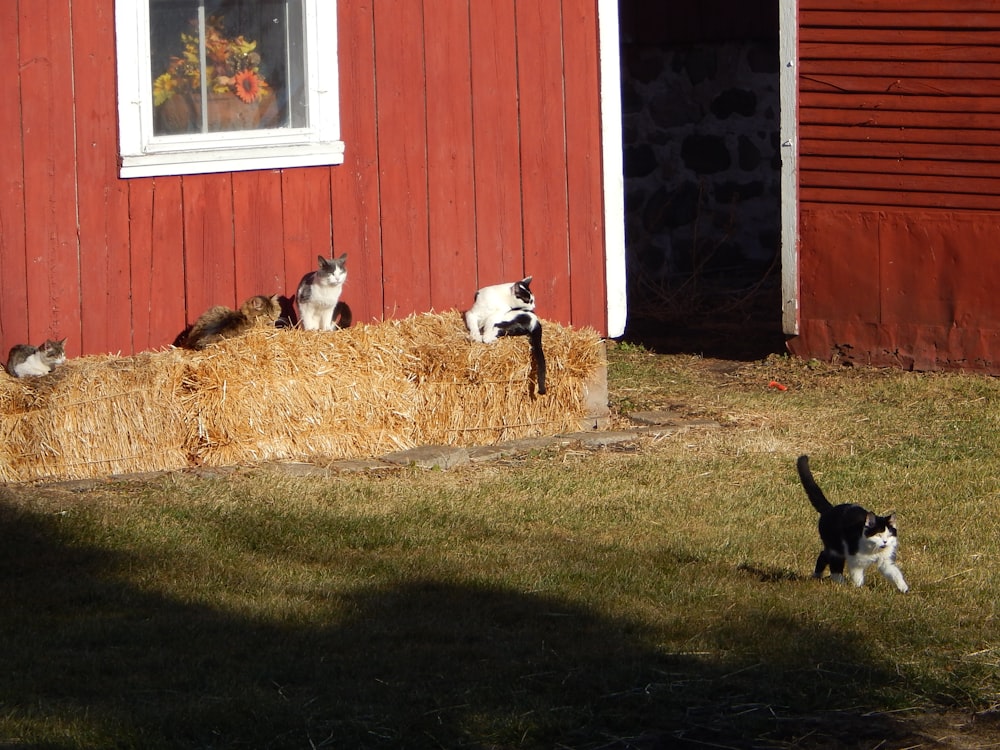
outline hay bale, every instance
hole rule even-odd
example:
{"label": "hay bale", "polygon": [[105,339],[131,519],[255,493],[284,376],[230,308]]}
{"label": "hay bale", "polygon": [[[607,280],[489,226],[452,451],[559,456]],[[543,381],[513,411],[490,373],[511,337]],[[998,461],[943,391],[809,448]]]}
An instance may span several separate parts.
{"label": "hay bale", "polygon": [[534,397],[533,367],[527,339],[505,338],[490,346],[470,343],[459,312],[428,313],[372,325],[361,325],[335,332],[259,329],[192,355],[187,382],[187,412],[197,415],[197,431],[187,451],[205,465],[219,466],[251,462],[291,460],[327,460],[371,457],[424,444],[484,444],[575,429],[586,416],[586,382],[604,362],[598,334],[549,324],[545,330],[551,389],[545,397]]}
{"label": "hay bale", "polygon": [[0,373],[0,482],[8,482],[17,481],[18,477],[14,469],[14,458],[16,451],[14,432],[20,421],[22,415],[28,407],[28,400],[24,389],[15,378],[9,376],[4,373]]}
{"label": "hay bale", "polygon": [[0,481],[75,479],[203,465],[217,466],[288,460],[322,461],[377,456],[423,444],[475,445],[575,430],[588,415],[587,385],[605,364],[598,334],[544,322],[544,341],[548,365],[548,394],[537,397],[529,341],[510,337],[489,345],[469,342],[460,313],[452,311],[328,332],[261,327],[198,351],[172,349],[126,357],[74,358],[46,378],[4,379],[0,391]]}
{"label": "hay bale", "polygon": [[404,364],[418,385],[419,411],[415,441],[424,444],[481,445],[576,430],[587,415],[586,386],[595,372],[606,364],[599,336],[592,330],[576,330],[543,321],[543,342],[548,368],[548,394],[537,396],[534,366],[527,337],[502,338],[492,344],[470,343],[460,313],[454,312],[440,315],[413,316],[393,325],[414,356]]}
{"label": "hay bale", "polygon": [[195,416],[196,427],[189,450],[202,464],[216,466],[252,462],[311,459],[318,456],[339,458],[373,456],[410,447],[416,397],[414,385],[398,365],[398,352],[387,351],[376,326],[364,326],[335,333],[292,329],[257,329],[193,355],[187,381],[186,409]]}
{"label": "hay bale", "polygon": [[4,417],[15,421],[5,426],[7,455],[0,458],[5,465],[0,471],[6,481],[26,481],[36,479],[78,479],[183,467],[189,462],[184,443],[188,430],[179,397],[187,363],[178,351],[165,351],[128,357],[92,356],[71,359],[48,376],[7,380],[3,405]]}

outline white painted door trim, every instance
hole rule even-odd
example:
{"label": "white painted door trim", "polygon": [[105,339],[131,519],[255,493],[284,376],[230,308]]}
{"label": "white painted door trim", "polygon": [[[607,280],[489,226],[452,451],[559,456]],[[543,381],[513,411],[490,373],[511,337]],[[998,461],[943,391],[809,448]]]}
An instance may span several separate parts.
{"label": "white painted door trim", "polygon": [[600,82],[600,103],[602,127],[602,159],[604,202],[604,220],[607,298],[607,325],[609,338],[617,338],[624,334],[627,316],[623,155],[618,0],[598,0],[597,6],[599,38]]}
{"label": "white painted door trim", "polygon": [[779,80],[780,112],[779,137],[781,157],[781,267],[782,289],[782,325],[785,334],[796,335],[799,331],[798,311],[799,307],[798,265],[799,241],[798,160],[798,25],[797,0],[779,0],[779,49],[780,71]]}

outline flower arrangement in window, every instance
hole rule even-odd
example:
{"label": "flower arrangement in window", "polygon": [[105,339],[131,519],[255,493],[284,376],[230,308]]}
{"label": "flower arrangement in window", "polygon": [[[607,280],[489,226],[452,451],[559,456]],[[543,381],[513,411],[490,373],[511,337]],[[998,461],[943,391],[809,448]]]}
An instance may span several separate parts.
{"label": "flower arrangement in window", "polygon": [[[261,56],[257,51],[257,42],[243,36],[227,37],[224,32],[224,19],[220,16],[210,16],[205,23],[205,48],[206,76],[210,92],[217,94],[231,94],[245,104],[257,102],[269,95],[270,90],[266,81],[260,73]],[[192,20],[193,32],[180,34],[184,47],[182,55],[173,57],[166,71],[156,78],[153,84],[154,104],[158,107],[169,101],[177,94],[190,95],[201,90],[202,78],[200,45],[197,20]]]}

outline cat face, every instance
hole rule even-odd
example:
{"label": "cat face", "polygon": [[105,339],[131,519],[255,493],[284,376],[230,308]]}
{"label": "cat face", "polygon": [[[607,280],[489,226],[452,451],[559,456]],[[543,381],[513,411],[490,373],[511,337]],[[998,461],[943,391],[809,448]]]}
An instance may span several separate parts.
{"label": "cat face", "polygon": [[347,279],[347,274],[345,265],[347,256],[345,252],[340,257],[333,259],[328,259],[318,255],[319,267],[319,274],[325,277],[325,283],[341,284]]}
{"label": "cat face", "polygon": [[533,277],[528,276],[514,283],[511,289],[512,295],[520,302],[525,309],[533,309],[535,304],[534,297],[529,287]]}
{"label": "cat face", "polygon": [[273,321],[277,319],[281,313],[281,309],[278,295],[274,295],[270,297],[263,295],[258,295],[248,299],[241,306],[240,310],[250,321],[259,318],[264,318]]}
{"label": "cat face", "polygon": [[884,517],[869,512],[863,532],[863,537],[871,550],[881,550],[896,546],[898,538],[894,514]]}
{"label": "cat face", "polygon": [[65,343],[67,339],[65,338],[61,340],[46,340],[40,348],[40,350],[47,360],[54,364],[61,364],[65,362]]}

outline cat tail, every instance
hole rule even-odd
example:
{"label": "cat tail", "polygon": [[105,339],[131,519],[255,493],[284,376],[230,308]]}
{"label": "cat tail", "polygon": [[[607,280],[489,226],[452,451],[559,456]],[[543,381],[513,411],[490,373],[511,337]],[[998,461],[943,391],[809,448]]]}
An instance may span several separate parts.
{"label": "cat tail", "polygon": [[811,503],[818,512],[822,513],[832,508],[831,504],[827,499],[821,489],[815,481],[809,467],[809,459],[807,455],[801,455],[797,461],[797,467],[800,480]]}
{"label": "cat tail", "polygon": [[531,329],[529,333],[530,344],[533,358],[536,364],[537,376],[538,394],[543,396],[546,392],[546,362],[542,344],[542,326],[540,321],[536,317],[535,324]]}

